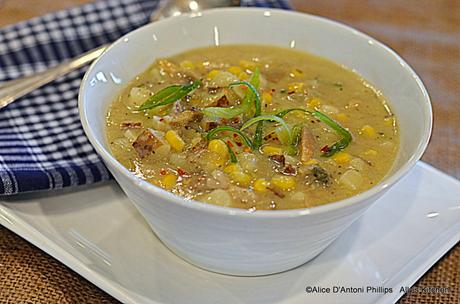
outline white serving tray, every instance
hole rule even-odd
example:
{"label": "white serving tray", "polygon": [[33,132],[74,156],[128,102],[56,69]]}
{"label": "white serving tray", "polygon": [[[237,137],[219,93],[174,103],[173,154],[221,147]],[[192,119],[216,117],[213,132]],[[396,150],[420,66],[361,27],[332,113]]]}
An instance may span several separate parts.
{"label": "white serving tray", "polygon": [[[246,278],[221,275],[199,269],[180,259],[163,246],[115,182],[78,190],[19,196],[0,200],[0,223],[22,237],[56,258],[116,298],[125,303],[288,303],[394,303],[402,294],[399,288],[410,286],[456,243],[460,240],[460,182],[426,164],[419,162],[412,171],[372,207],[325,251],[309,263],[290,271],[270,276]],[[306,293],[306,286],[329,287],[333,290],[333,286],[363,288],[371,287],[392,288],[393,292],[323,293]]]}

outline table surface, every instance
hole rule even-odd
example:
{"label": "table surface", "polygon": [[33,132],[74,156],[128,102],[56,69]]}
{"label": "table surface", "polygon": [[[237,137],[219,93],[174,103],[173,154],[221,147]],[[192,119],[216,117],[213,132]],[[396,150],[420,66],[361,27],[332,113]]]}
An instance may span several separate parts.
{"label": "table surface", "polygon": [[[432,98],[434,114],[434,127],[431,141],[423,160],[455,177],[460,179],[460,112],[458,108],[460,99],[460,0],[389,0],[385,1],[343,0],[328,1],[318,0],[292,0],[291,2],[297,10],[323,16],[343,22],[371,35],[394,49],[416,70],[424,82]],[[117,303],[114,299],[53,258],[0,226],[0,298],[0,302],[19,303]],[[449,294],[432,294],[416,293],[405,295],[399,303],[460,303],[460,246],[457,244],[415,284],[419,287],[450,287],[453,291]],[[0,27],[54,11],[90,2],[90,0],[0,0]]]}

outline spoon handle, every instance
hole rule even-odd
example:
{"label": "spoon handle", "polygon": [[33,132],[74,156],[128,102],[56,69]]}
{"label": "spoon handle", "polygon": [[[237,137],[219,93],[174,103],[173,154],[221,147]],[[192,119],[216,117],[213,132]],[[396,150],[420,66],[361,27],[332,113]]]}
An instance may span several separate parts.
{"label": "spoon handle", "polygon": [[8,105],[17,99],[46,84],[90,62],[99,57],[108,46],[109,45],[103,45],[79,56],[57,65],[42,72],[34,74],[33,75],[5,82],[0,85],[0,109]]}

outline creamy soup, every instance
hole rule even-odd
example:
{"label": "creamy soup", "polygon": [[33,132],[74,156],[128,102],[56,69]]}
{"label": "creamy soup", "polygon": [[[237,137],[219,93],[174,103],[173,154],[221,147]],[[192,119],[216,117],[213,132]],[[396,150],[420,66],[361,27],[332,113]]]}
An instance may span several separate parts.
{"label": "creamy soup", "polygon": [[389,171],[397,154],[399,141],[397,120],[382,94],[357,74],[342,66],[320,57],[290,49],[257,45],[230,45],[195,49],[167,58],[156,60],[149,69],[135,78],[111,105],[107,117],[107,136],[111,150],[116,159],[137,176],[182,197],[212,204],[254,210],[274,210],[312,207],[351,197],[376,185]]}

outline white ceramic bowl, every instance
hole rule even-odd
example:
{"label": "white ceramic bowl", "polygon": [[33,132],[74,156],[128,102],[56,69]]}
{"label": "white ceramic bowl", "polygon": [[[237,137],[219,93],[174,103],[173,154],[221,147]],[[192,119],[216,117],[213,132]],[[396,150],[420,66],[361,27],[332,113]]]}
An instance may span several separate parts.
{"label": "white ceramic bowl", "polygon": [[[113,44],[90,68],[85,76],[80,90],[79,105],[82,124],[89,139],[120,185],[161,240],[174,252],[186,260],[200,267],[221,273],[246,276],[270,274],[287,270],[305,263],[320,253],[344,230],[406,173],[411,169],[424,152],[431,133],[432,115],[429,97],[421,81],[407,63],[391,50],[374,39],[347,26],[319,17],[288,11],[259,9],[238,8],[207,11],[198,16],[181,16],[150,24],[130,33]],[[132,78],[144,71],[157,57],[169,56],[193,48],[216,44],[261,44],[292,47],[325,57],[354,69],[385,94],[398,118],[401,132],[401,147],[395,165],[386,179],[366,192],[342,201],[309,209],[277,211],[259,211],[250,214],[244,210],[221,207],[183,199],[137,178],[111,156],[106,139],[104,122],[108,106]]]}

